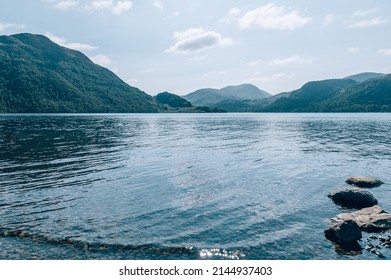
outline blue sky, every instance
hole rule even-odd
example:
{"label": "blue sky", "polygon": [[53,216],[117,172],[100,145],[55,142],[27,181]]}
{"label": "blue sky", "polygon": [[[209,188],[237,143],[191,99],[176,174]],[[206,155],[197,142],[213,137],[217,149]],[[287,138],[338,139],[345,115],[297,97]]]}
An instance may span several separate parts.
{"label": "blue sky", "polygon": [[2,2],[0,13],[0,34],[5,35],[26,32],[46,35],[58,44],[81,51],[95,62],[110,69],[126,82],[152,95],[165,91],[182,95],[201,88],[218,88],[245,83],[251,83],[273,94],[296,89],[308,81],[343,77],[365,71],[391,73],[391,1],[365,1],[361,0],[349,1],[334,0],[324,1],[254,1],[219,0],[205,1],[181,0],[119,0],[14,0]]}

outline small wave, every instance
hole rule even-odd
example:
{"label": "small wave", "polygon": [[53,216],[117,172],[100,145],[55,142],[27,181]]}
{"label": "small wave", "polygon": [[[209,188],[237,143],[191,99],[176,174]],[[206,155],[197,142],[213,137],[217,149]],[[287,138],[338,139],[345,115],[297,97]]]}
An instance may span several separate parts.
{"label": "small wave", "polygon": [[[94,242],[87,242],[76,239],[80,236],[71,236],[67,238],[46,237],[48,236],[30,234],[25,228],[13,229],[9,229],[0,227],[0,237],[7,238],[16,238],[20,240],[28,240],[43,245],[70,246],[76,249],[93,252],[101,254],[103,258],[112,259],[118,258],[118,256],[127,256],[132,259],[188,259],[226,259],[237,260],[243,258],[245,255],[238,250],[228,251],[230,250],[216,248],[214,249],[202,249],[191,246],[167,246],[156,244],[130,245],[120,244],[110,244]],[[41,258],[45,259],[45,255]]]}

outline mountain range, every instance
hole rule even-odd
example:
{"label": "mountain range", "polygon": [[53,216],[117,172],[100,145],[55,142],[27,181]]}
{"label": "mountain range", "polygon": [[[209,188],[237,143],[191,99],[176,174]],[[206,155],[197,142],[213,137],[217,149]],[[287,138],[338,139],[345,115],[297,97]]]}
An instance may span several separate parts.
{"label": "mountain range", "polygon": [[219,112],[223,111],[236,112],[391,112],[391,75],[379,73],[361,73],[341,79],[334,79],[308,82],[297,90],[273,95],[250,84],[245,84],[225,87],[221,89],[201,89],[181,97],[171,93],[165,92],[153,97],[142,91],[125,83],[109,70],[94,63],[83,53],[57,45],[44,36],[24,33],[8,36],[0,36],[0,113],[121,113],[144,112]]}
{"label": "mountain range", "polygon": [[268,92],[261,90],[257,87],[251,84],[244,84],[236,86],[228,86],[221,89],[214,89],[210,88],[200,89],[184,96],[183,97],[194,105],[201,106],[210,106],[215,107],[220,102],[227,100],[238,100],[236,101],[245,100],[257,100],[267,98],[271,96]]}
{"label": "mountain range", "polygon": [[[240,92],[233,98],[228,96],[221,100],[221,98],[217,100],[213,91],[204,90],[200,90],[184,96],[187,100],[193,100],[197,103],[199,99],[214,100],[215,103],[209,102],[208,105],[230,112],[391,112],[391,76],[381,73],[365,72],[339,79],[332,79],[308,82],[299,89],[291,92],[286,92],[275,95],[269,95],[262,98],[254,99],[245,98],[244,96],[240,97]],[[231,88],[240,88],[240,86]]]}

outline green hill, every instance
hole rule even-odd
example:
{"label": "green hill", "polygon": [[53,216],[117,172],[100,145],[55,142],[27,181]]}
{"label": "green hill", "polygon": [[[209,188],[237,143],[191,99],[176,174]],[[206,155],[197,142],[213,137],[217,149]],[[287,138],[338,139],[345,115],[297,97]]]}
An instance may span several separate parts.
{"label": "green hill", "polygon": [[82,53],[59,46],[42,35],[24,34],[9,36],[0,36],[0,113],[51,113],[76,112],[80,113],[117,112],[129,113],[134,112],[157,112],[157,107],[151,96],[135,88],[128,85],[107,69],[95,64]]}
{"label": "green hill", "polygon": [[360,73],[355,75],[353,75],[343,78],[346,79],[350,79],[360,83],[363,82],[370,80],[381,78],[385,76],[385,74],[381,73],[365,72],[364,73]]}
{"label": "green hill", "polygon": [[330,112],[391,112],[391,75],[386,75],[381,78],[370,79],[354,86],[347,90],[336,95],[332,98],[328,100],[321,106],[320,110]]}
{"label": "green hill", "polygon": [[171,93],[165,92],[161,93],[159,93],[155,98],[156,102],[160,103],[158,104],[166,105],[170,107],[176,108],[183,107],[192,107],[192,104],[185,99],[177,95]]}
{"label": "green hill", "polygon": [[258,100],[267,98],[271,95],[265,91],[261,90],[255,86],[250,84],[244,84],[236,86],[228,86],[224,88],[220,89],[210,89],[212,88],[201,89],[191,93],[190,93],[183,97],[194,105],[199,106],[207,106],[216,107],[216,104],[228,100],[237,100],[241,101],[246,100]]}
{"label": "green hill", "polygon": [[332,80],[327,80],[310,82],[306,84],[301,88],[297,90],[292,92],[288,97],[282,97],[276,100],[272,103],[264,108],[263,111],[272,112],[318,112],[325,101],[335,96],[336,94],[344,92],[351,87],[357,83],[353,80],[347,79],[334,79]]}
{"label": "green hill", "polygon": [[310,82],[306,84],[298,90],[294,91],[287,97],[283,97],[278,99],[269,105],[260,110],[270,112],[391,112],[391,75],[387,75],[374,73],[362,73],[350,77],[353,79],[339,79]]}

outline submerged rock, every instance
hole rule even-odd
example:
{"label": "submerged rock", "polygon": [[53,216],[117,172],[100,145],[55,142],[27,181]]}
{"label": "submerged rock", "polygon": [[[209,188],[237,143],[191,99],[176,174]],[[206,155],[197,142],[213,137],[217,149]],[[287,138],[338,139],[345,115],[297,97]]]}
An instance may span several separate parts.
{"label": "submerged rock", "polygon": [[361,210],[350,213],[345,213],[337,215],[336,218],[332,219],[335,222],[339,223],[345,221],[351,220],[355,221],[362,230],[370,232],[377,231],[381,231],[391,229],[391,214],[385,211],[376,205],[371,207],[361,209]]}
{"label": "submerged rock", "polygon": [[365,188],[372,188],[377,187],[385,183],[377,179],[363,176],[357,176],[355,177],[351,177],[347,178],[345,182],[348,184],[354,185],[358,187]]}
{"label": "submerged rock", "polygon": [[326,238],[332,241],[334,241],[340,244],[345,245],[354,245],[362,238],[362,234],[360,228],[356,222],[352,220],[343,220],[333,225],[324,231],[325,235]]}
{"label": "submerged rock", "polygon": [[346,188],[341,188],[328,195],[334,202],[342,206],[359,209],[373,206],[378,204],[377,200],[370,192],[363,190],[355,188],[349,187],[344,187]]}

